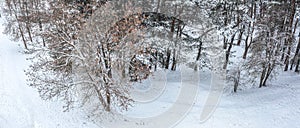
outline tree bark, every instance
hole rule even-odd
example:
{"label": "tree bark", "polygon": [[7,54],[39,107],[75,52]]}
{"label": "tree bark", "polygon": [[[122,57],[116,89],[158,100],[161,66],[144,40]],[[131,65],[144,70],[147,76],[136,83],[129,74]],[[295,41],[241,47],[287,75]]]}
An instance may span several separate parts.
{"label": "tree bark", "polygon": [[[292,61],[290,69],[291,71],[293,68],[294,63],[295,65],[295,61],[296,63],[299,58],[298,57],[298,56],[300,48],[300,38],[299,38],[296,50],[293,58]],[[299,33],[300,35],[300,32]],[[296,64],[296,66],[297,66],[297,65]]]}
{"label": "tree bark", "polygon": [[[20,22],[16,11],[13,12],[16,19],[17,20],[18,28],[20,32],[21,37],[24,45],[25,49],[28,49],[27,43],[25,39],[23,29],[22,31],[21,23]],[[16,3],[14,2],[15,9],[17,7]]]}
{"label": "tree bark", "polygon": [[289,27],[288,31],[290,35],[289,36],[287,44],[288,44],[288,48],[287,55],[285,61],[285,65],[286,63],[284,71],[287,71],[290,63],[289,64],[290,60],[291,49],[293,42],[293,36],[294,38],[293,31],[293,27],[295,12],[296,12],[295,7],[295,0],[291,0],[291,11],[289,19],[290,18],[289,22],[290,21]]}
{"label": "tree bark", "polygon": [[259,88],[260,88],[264,86],[265,86],[264,83],[265,76],[266,72],[266,68],[264,67],[263,66],[263,70],[261,75]]}
{"label": "tree bark", "polygon": [[299,53],[297,60],[298,60],[296,65],[295,72],[299,72],[299,67],[300,61],[299,57],[300,59],[300,55]]}
{"label": "tree bark", "polygon": [[235,38],[235,34],[234,34],[231,39],[229,46],[226,52],[225,61],[223,68],[223,69],[227,69],[227,66],[229,62],[230,53],[233,46],[234,38]]}
{"label": "tree bark", "polygon": [[198,52],[196,60],[199,61],[201,56],[202,48],[202,42],[200,42],[198,50]]}
{"label": "tree bark", "polygon": [[173,49],[173,61],[171,69],[173,71],[177,70],[176,69],[176,51],[177,50]]}
{"label": "tree bark", "polygon": [[169,69],[169,65],[171,56],[171,52],[168,47],[167,52],[167,57],[165,63],[165,69]]}
{"label": "tree bark", "polygon": [[240,46],[242,38],[244,31],[245,30],[241,30],[240,34],[239,35],[237,45]]}
{"label": "tree bark", "polygon": [[248,51],[251,43],[250,41],[248,45],[249,34],[248,34],[245,41],[244,53],[243,54],[243,59],[246,59],[247,57]]}
{"label": "tree bark", "polygon": [[292,46],[288,46],[288,49],[287,54],[285,60],[285,66],[284,71],[287,71],[289,66],[290,59],[291,47]]}

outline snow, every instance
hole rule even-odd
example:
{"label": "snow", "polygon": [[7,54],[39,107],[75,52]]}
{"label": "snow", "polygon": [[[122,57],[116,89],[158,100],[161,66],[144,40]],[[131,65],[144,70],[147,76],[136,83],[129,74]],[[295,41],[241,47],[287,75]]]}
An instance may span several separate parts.
{"label": "snow", "polygon": [[[199,115],[201,104],[197,104],[187,117],[183,121],[182,123],[178,125],[178,128],[183,127],[189,124],[189,127],[194,128],[198,127],[211,128],[259,128],[272,127],[276,128],[291,127],[300,127],[300,122],[298,121],[300,118],[300,83],[299,74],[296,74],[288,72],[285,72],[280,75],[278,79],[272,83],[269,87],[263,88],[256,88],[243,91],[236,94],[224,94],[217,109],[210,119],[203,123],[199,123]],[[201,88],[204,90],[206,88]]]}
{"label": "snow", "polygon": [[[63,112],[62,103],[55,101],[43,101],[39,96],[37,91],[33,88],[29,87],[26,83],[26,76],[24,71],[28,66],[29,64],[26,60],[26,55],[22,54],[23,50],[22,43],[18,43],[10,41],[7,36],[2,33],[4,28],[5,27],[1,26],[0,41],[0,128],[79,128],[88,127],[92,128],[99,127],[92,123],[88,123],[82,114],[77,113],[81,113],[75,110],[70,112]],[[0,23],[3,23],[2,18]]]}
{"label": "snow", "polygon": [[[275,128],[292,127],[290,128],[300,127],[300,101],[300,75],[290,72],[281,72],[278,79],[272,82],[268,87],[262,88],[256,88],[240,91],[237,94],[227,93],[222,96],[216,109],[209,119],[203,121],[200,116],[207,98],[210,90],[211,76],[209,72],[200,72],[200,82],[196,88],[186,88],[186,84],[182,84],[183,75],[181,71],[167,72],[166,78],[162,76],[153,76],[153,79],[165,81],[167,79],[168,83],[160,82],[163,87],[150,84],[145,81],[142,84],[146,85],[135,92],[133,96],[138,101],[133,108],[122,114],[135,118],[141,117],[154,119],[161,114],[172,111],[168,114],[177,116],[161,116],[159,122],[165,122],[165,124],[175,120],[174,128],[197,128],[201,127],[206,128],[258,128],[271,127]],[[63,112],[62,103],[58,101],[43,101],[39,96],[37,91],[26,84],[26,76],[24,71],[30,63],[26,61],[26,55],[21,53],[23,50],[22,43],[10,41],[7,36],[2,34],[3,26],[1,26],[0,41],[0,128],[96,128],[103,127],[103,124],[99,122],[93,123],[87,120],[83,111],[79,109],[75,109],[69,112]],[[185,101],[180,101],[183,105],[173,109],[172,105],[176,100],[183,88],[189,89],[183,94],[189,96],[190,91],[197,91],[197,97],[194,99],[189,99]],[[125,123],[132,122],[132,127],[150,127],[152,122],[135,123],[140,120],[130,120]],[[122,123],[108,124],[112,127],[118,126],[122,128]],[[191,102],[195,103],[190,109],[188,105]],[[175,118],[180,114],[184,115],[179,119]],[[187,78],[186,83],[190,82]]]}

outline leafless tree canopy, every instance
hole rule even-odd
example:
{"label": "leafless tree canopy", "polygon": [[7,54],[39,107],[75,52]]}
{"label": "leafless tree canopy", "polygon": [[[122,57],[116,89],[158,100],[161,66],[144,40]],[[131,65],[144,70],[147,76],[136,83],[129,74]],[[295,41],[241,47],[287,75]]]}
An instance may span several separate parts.
{"label": "leafless tree canopy", "polygon": [[[85,0],[6,0],[6,5],[3,9],[6,24],[5,33],[10,35],[13,40],[21,40],[31,57],[32,64],[27,72],[30,85],[37,88],[42,98],[47,99],[59,98],[66,102],[66,110],[77,105],[83,106],[94,112],[109,112],[120,109],[126,110],[132,103],[129,92],[132,83],[147,79],[150,74],[159,68],[169,70],[176,70],[178,65],[186,65],[197,70],[207,67],[213,71],[227,70],[228,81],[236,93],[241,83],[252,83],[261,87],[267,86],[270,79],[275,76],[281,66],[284,71],[293,70],[299,73],[300,53],[300,41],[298,36],[299,20],[299,3],[295,0],[256,1],[212,0],[205,1],[195,0],[185,1],[155,0],[141,1]],[[242,49],[243,53],[236,54],[234,49]],[[220,58],[211,58],[223,53],[225,54]]]}

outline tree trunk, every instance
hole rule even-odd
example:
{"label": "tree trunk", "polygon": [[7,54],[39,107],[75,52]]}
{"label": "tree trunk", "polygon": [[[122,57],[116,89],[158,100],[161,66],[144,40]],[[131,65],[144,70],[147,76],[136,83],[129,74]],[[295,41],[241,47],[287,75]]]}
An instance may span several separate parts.
{"label": "tree trunk", "polygon": [[201,56],[202,46],[202,42],[200,42],[198,50],[198,52],[196,60],[199,61]]}
{"label": "tree trunk", "polygon": [[176,69],[176,51],[177,50],[173,49],[173,61],[171,69],[173,71],[177,70]]}
{"label": "tree trunk", "polygon": [[300,54],[298,54],[297,62],[295,70],[295,72],[299,72],[299,67],[300,61],[299,56],[300,58]]}
{"label": "tree trunk", "polygon": [[259,88],[263,87],[264,85],[265,87],[264,82],[266,72],[266,68],[264,66],[263,69],[260,80]]}
{"label": "tree trunk", "polygon": [[285,66],[284,71],[287,71],[289,66],[289,62],[290,60],[289,61],[290,58],[291,46],[289,46],[288,49],[285,61]]}
{"label": "tree trunk", "polygon": [[222,37],[224,37],[223,42],[223,49],[227,49],[227,43],[228,39],[224,36]]}
{"label": "tree trunk", "polygon": [[29,49],[28,48],[24,35],[24,34],[19,24],[18,27],[18,28],[20,32],[22,39],[25,49]]}
{"label": "tree trunk", "polygon": [[[245,30],[242,30],[239,35],[237,45],[240,46],[242,38],[244,31]],[[244,27],[243,26],[243,28],[244,28]]]}
{"label": "tree trunk", "polygon": [[106,89],[106,98],[107,102],[106,111],[109,112],[111,111],[110,106],[111,108],[111,96],[109,90],[110,89]]}
{"label": "tree trunk", "polygon": [[[18,17],[15,11],[14,14],[14,15],[17,21],[19,32],[20,30],[20,34],[24,45],[25,49],[28,49],[27,43],[24,36],[24,32],[23,32],[22,28],[18,19]],[[16,8],[16,5],[15,6]]]}
{"label": "tree trunk", "polygon": [[28,33],[29,39],[32,43],[33,41],[31,31],[29,25],[30,22],[32,21],[29,21],[29,20],[28,16],[29,18],[29,13],[27,4],[28,3],[24,2],[25,6],[25,10],[26,14],[25,16],[26,18],[25,25],[26,23],[26,28]]}
{"label": "tree trunk", "polygon": [[155,58],[156,56],[155,60],[154,71],[158,70],[157,69],[157,65],[159,61],[158,54],[157,50],[156,52],[155,50]]}
{"label": "tree trunk", "polygon": [[169,65],[171,56],[171,52],[168,47],[167,52],[167,57],[165,63],[165,69],[169,69]]}
{"label": "tree trunk", "polygon": [[238,80],[234,79],[234,92],[236,93],[237,92],[238,84]]}
{"label": "tree trunk", "polygon": [[247,58],[247,54],[249,49],[248,42],[247,44],[248,40],[249,34],[246,38],[244,50],[243,57],[243,59],[246,59]]}
{"label": "tree trunk", "polygon": [[236,76],[236,78],[234,78],[234,92],[238,92],[237,91],[239,85],[240,77],[240,69],[238,69]]}
{"label": "tree trunk", "polygon": [[287,55],[285,61],[285,65],[286,63],[284,71],[287,71],[288,70],[290,58],[291,48],[293,45],[293,39],[294,35],[293,34],[293,26],[296,9],[295,11],[295,0],[291,0],[291,11],[289,19],[290,18],[289,22],[290,20],[289,28],[288,30],[290,35],[289,36],[287,44],[288,44],[288,50]]}
{"label": "tree trunk", "polygon": [[[254,30],[254,24],[252,27],[252,23],[253,22],[249,23],[248,29],[248,33],[245,41],[245,45],[244,50],[243,59],[246,59],[247,57],[248,52],[249,48],[250,47],[252,43],[252,40],[253,36],[252,38]],[[250,15],[252,16],[250,17],[254,17],[256,16],[252,14],[256,13],[252,11],[254,10],[252,10]],[[252,7],[255,5],[252,4],[251,10],[252,9],[254,9],[257,7]],[[248,44],[249,36],[250,37],[250,41]]]}
{"label": "tree trunk", "polygon": [[266,83],[270,76],[274,67],[274,65],[273,64],[269,64],[268,67],[268,69],[267,69],[265,77],[263,81],[263,85],[261,86],[266,86]]}
{"label": "tree trunk", "polygon": [[235,34],[234,34],[231,39],[229,46],[226,52],[225,61],[223,68],[223,69],[227,69],[227,66],[229,62],[230,53],[233,46],[233,42],[235,37]]}
{"label": "tree trunk", "polygon": [[[296,61],[297,63],[298,58],[299,60],[298,56],[300,48],[300,38],[299,38],[296,50],[293,58],[292,61],[291,65],[290,70],[292,70],[293,66],[295,63]],[[299,33],[300,35],[300,32]],[[296,66],[297,66],[297,65],[296,64]]]}
{"label": "tree trunk", "polygon": [[[285,60],[284,59],[286,49],[285,46],[284,46],[282,50],[281,61]],[[286,45],[285,43],[284,45]]]}

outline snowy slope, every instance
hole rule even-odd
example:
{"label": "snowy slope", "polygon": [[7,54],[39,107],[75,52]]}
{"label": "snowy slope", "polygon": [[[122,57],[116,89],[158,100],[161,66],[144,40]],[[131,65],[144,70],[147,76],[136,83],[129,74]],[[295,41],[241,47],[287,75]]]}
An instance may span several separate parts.
{"label": "snowy slope", "polygon": [[79,112],[73,111],[64,113],[62,108],[62,104],[58,102],[47,102],[42,100],[39,96],[37,91],[27,85],[26,84],[26,77],[24,71],[28,66],[28,62],[26,60],[26,55],[22,54],[23,47],[18,45],[22,44],[10,41],[7,36],[2,34],[3,26],[1,26],[0,29],[1,30],[0,37],[0,128],[69,128],[98,127],[95,125],[90,123],[86,123]]}
{"label": "snowy slope", "polygon": [[[248,90],[234,94],[224,94],[216,111],[206,122],[200,122],[200,115],[209,91],[210,77],[209,73],[201,73],[199,85],[200,89],[198,93],[197,101],[193,108],[181,122],[177,124],[176,128],[197,128],[201,127],[206,128],[266,128],[264,127],[281,128],[285,127],[292,128],[300,127],[300,101],[300,75],[287,72],[281,74],[278,80],[274,81],[269,87],[265,88]],[[94,124],[86,120],[82,111],[76,110],[67,113],[62,112],[62,104],[57,101],[44,101],[40,99],[36,90],[26,85],[26,77],[24,71],[28,65],[25,54],[19,53],[23,51],[22,44],[10,41],[6,36],[2,34],[3,26],[1,26],[0,41],[0,128],[97,128],[101,127],[101,123]],[[147,117],[157,115],[167,110],[173,103],[180,88],[180,75],[176,71],[169,80],[170,84],[165,87],[163,92],[157,91],[158,97],[152,96],[156,100],[146,105],[136,104],[134,108],[125,114],[138,117]],[[143,127],[143,125],[137,125],[136,127]],[[166,121],[167,119],[160,121]]]}
{"label": "snowy slope", "polygon": [[298,74],[288,72],[284,72],[279,76],[278,80],[274,81],[269,87],[263,88],[258,88],[247,90],[243,92],[239,92],[236,94],[224,94],[218,107],[212,117],[204,123],[200,123],[199,115],[201,104],[197,104],[192,112],[184,119],[182,123],[178,125],[178,128],[189,126],[189,127],[194,128],[200,127],[207,128],[265,128],[269,127],[276,128],[300,128],[300,121],[299,123],[300,115],[300,75]]}

